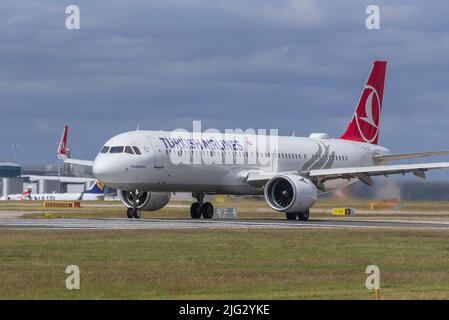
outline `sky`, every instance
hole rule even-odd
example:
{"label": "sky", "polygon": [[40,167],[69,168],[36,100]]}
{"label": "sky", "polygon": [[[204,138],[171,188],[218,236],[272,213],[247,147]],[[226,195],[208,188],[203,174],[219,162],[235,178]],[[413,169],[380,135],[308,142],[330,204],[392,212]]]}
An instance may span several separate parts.
{"label": "sky", "polygon": [[[2,0],[0,6],[0,160],[13,159],[13,144],[17,144],[17,162],[29,164],[56,163],[56,147],[63,125],[69,125],[69,144],[73,157],[92,160],[106,140],[118,133],[138,128],[156,130],[191,129],[193,120],[201,120],[203,128],[229,129],[233,128],[276,129],[284,135],[306,136],[313,132],[326,132],[335,137],[342,134],[353,113],[362,88],[374,60],[388,60],[387,75],[384,94],[380,143],[396,152],[407,152],[449,149],[449,36],[449,1],[439,0],[430,2],[407,0],[385,1],[251,0],[137,0],[120,1]],[[66,6],[73,4],[80,7],[80,30],[66,30]],[[365,27],[366,7],[373,4],[380,8],[380,30],[369,30]]]}

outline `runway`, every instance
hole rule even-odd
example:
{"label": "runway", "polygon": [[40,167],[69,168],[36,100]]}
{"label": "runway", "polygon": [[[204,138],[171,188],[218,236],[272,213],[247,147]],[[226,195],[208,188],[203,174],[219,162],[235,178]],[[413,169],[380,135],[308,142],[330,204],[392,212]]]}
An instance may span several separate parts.
{"label": "runway", "polygon": [[388,228],[395,229],[399,228],[404,229],[445,229],[449,230],[449,223],[434,221],[421,222],[399,221],[347,220],[321,220],[299,221],[275,220],[201,220],[179,219],[142,219],[138,220],[122,219],[0,219],[0,229],[55,230],[146,230],[169,229],[282,229],[299,229],[303,228],[336,229],[364,229],[368,228],[375,229],[384,229]]}

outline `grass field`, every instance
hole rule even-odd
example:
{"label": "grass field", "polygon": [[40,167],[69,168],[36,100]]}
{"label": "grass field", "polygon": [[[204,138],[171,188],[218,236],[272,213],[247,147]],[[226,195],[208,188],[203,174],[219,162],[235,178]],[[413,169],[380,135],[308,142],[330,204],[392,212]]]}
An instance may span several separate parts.
{"label": "grass field", "polygon": [[[384,299],[449,299],[449,232],[444,230],[344,229],[266,229],[256,230],[224,229],[220,230],[204,229],[200,230],[85,231],[63,230],[0,230],[0,299],[263,299],[373,299],[374,294],[365,288],[365,268],[372,264],[379,266],[381,273],[381,294]],[[354,199],[344,200],[325,200],[319,201],[312,212],[311,219],[371,219],[434,220],[449,221],[449,202],[403,202],[401,211],[386,209],[370,211],[367,201]],[[83,202],[80,209],[44,209],[41,202],[20,202],[6,201],[0,203],[0,213],[17,212],[25,218],[42,218],[44,213],[51,213],[51,218],[124,218],[124,208],[117,202]],[[216,202],[216,206],[237,207],[240,219],[284,219],[283,215],[268,209],[263,201],[251,199],[226,198]],[[143,213],[143,218],[188,218],[189,201],[176,201],[160,211]],[[73,263],[81,268],[81,289],[69,291],[65,287],[65,267]],[[330,215],[331,207],[351,206],[357,210],[356,216],[337,218]]]}
{"label": "grass field", "polygon": [[[122,231],[0,231],[0,298],[9,299],[216,299],[372,299],[374,294],[365,288],[365,268],[372,264],[378,265],[381,271],[381,293],[384,299],[449,299],[449,250],[448,233],[443,231],[337,230],[292,229],[288,230],[210,230],[182,231],[178,230]],[[79,265],[81,272],[81,289],[69,291],[65,287],[65,267],[71,264]]]}

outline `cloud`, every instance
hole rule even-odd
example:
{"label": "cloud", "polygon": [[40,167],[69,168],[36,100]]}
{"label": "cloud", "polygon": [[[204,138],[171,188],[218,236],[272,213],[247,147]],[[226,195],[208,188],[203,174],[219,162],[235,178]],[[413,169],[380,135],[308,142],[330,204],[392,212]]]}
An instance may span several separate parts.
{"label": "cloud", "polygon": [[[370,31],[365,28],[365,9],[369,1],[351,1],[339,2],[303,0],[162,0],[104,1],[75,1],[81,8],[81,31],[65,30],[65,3],[56,0],[32,1],[2,1],[0,14],[0,107],[2,114],[0,130],[0,158],[10,158],[10,143],[20,143],[21,149],[47,162],[55,162],[55,144],[65,123],[71,126],[70,138],[74,155],[92,159],[106,139],[119,132],[136,128],[157,129],[191,128],[191,120],[203,120],[203,127],[230,128],[279,128],[282,134],[307,135],[312,132],[328,131],[332,136],[340,135],[352,113],[373,59],[388,59],[381,142],[395,150],[408,151],[446,148],[449,66],[449,39],[446,14],[449,4],[444,1],[436,1],[430,6],[420,1],[378,1],[381,11],[381,30]],[[21,161],[28,162],[30,157],[22,157]]]}

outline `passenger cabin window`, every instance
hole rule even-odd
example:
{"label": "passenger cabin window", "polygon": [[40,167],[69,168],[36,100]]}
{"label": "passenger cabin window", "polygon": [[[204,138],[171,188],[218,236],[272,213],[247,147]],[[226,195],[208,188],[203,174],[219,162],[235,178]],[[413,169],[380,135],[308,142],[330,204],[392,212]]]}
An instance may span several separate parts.
{"label": "passenger cabin window", "polygon": [[134,154],[133,149],[129,146],[125,146],[125,153],[132,154]]}
{"label": "passenger cabin window", "polygon": [[115,147],[111,147],[109,152],[112,153],[123,153],[124,147],[122,146],[113,146]]}
{"label": "passenger cabin window", "polygon": [[101,149],[100,153],[107,153],[109,150],[109,146],[105,146]]}
{"label": "passenger cabin window", "polygon": [[137,146],[133,146],[132,149],[134,150],[135,154],[140,155],[141,155],[141,153],[138,147]]}

